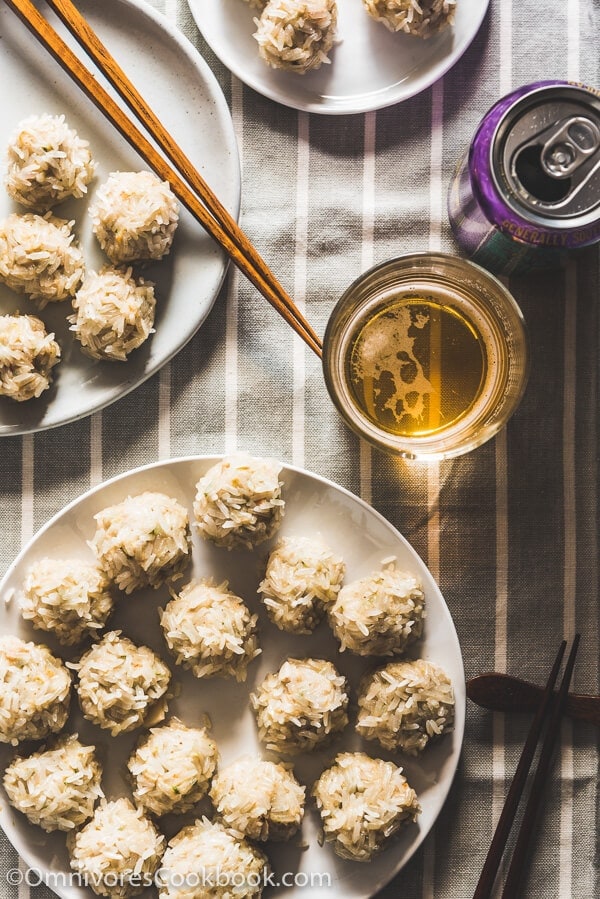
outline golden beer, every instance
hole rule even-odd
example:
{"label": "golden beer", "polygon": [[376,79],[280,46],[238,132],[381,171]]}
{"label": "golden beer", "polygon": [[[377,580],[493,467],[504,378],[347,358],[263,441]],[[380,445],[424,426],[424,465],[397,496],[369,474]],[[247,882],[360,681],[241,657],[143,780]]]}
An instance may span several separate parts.
{"label": "golden beer", "polygon": [[525,332],[520,310],[504,286],[484,270],[464,260],[441,254],[417,254],[390,261],[366,273],[346,291],[332,315],[325,336],[324,369],[328,388],[343,417],[361,436],[380,447],[410,458],[445,458],[468,451],[496,433],[514,410],[524,390],[527,374],[527,353]]}

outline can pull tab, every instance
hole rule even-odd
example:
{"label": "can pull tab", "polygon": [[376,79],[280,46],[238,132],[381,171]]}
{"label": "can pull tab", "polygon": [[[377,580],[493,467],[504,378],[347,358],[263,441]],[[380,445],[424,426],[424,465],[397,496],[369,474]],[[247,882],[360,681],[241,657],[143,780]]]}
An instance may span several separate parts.
{"label": "can pull tab", "polygon": [[541,161],[542,167],[547,174],[553,178],[560,179],[569,177],[581,165],[600,147],[600,130],[595,122],[584,116],[574,116],[561,120],[547,137],[541,152]]}

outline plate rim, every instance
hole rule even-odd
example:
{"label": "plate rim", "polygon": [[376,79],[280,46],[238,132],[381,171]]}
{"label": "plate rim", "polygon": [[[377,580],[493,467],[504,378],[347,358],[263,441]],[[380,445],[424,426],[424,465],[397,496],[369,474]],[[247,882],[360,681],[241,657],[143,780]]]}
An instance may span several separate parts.
{"label": "plate rim", "polygon": [[[231,111],[219,81],[201,52],[175,23],[145,0],[110,0],[109,4],[125,6],[154,24],[183,54],[207,89],[227,133],[226,145],[231,156],[231,166],[234,179],[234,201],[231,213],[239,223],[242,199],[242,177],[240,151]],[[0,424],[0,439],[40,433],[77,422],[105,409],[134,391],[167,365],[195,336],[209,316],[224,285],[231,262],[222,249],[222,271],[204,313],[198,320],[196,326],[183,342],[176,342],[170,352],[162,356],[156,364],[145,369],[141,376],[132,380],[125,375],[117,390],[112,390],[111,395],[96,402],[84,411],[76,411],[55,421],[26,424]],[[33,45],[40,54],[42,59],[46,58],[58,66],[32,36]],[[111,123],[106,120],[106,127],[117,136],[117,131]],[[77,53],[87,63],[86,53],[82,50]],[[135,122],[135,117],[127,109],[127,114]],[[107,3],[103,0],[102,14]],[[65,79],[70,77],[63,71]],[[125,106],[119,97],[119,104]],[[37,314],[35,309],[29,314]]]}
{"label": "plate rim", "polygon": [[[420,555],[404,535],[385,516],[357,494],[327,477],[300,466],[280,460],[283,475],[287,470],[342,494],[378,520],[383,525],[418,559],[430,576],[438,595],[449,632],[455,658],[462,675],[460,683],[452,682],[457,700],[455,708],[454,737],[457,741],[456,748],[447,764],[447,776],[437,812],[425,832],[421,828],[389,877],[385,875],[374,882],[368,894],[359,894],[364,899],[369,899],[394,880],[423,844],[435,826],[445,806],[455,778],[464,747],[464,740],[466,720],[466,683],[464,661],[456,627],[448,606],[437,581]],[[218,454],[192,454],[154,461],[117,474],[85,490],[49,518],[26,542],[0,579],[0,602],[7,583],[33,544],[55,525],[65,515],[71,512],[79,505],[105,489],[109,489],[121,482],[155,469],[190,464],[212,465],[235,453],[224,453]],[[16,846],[10,833],[1,828],[17,853],[31,870],[40,871],[26,846],[25,850]],[[0,823],[13,807],[3,802],[0,806]],[[58,896],[67,895],[56,891],[50,883],[46,887]],[[377,747],[370,752],[377,753]],[[358,893],[353,899],[359,899]],[[0,634],[5,632],[0,627]]]}
{"label": "plate rim", "polygon": [[428,89],[445,75],[462,57],[477,35],[489,10],[491,0],[482,0],[478,14],[472,18],[473,26],[455,52],[449,54],[434,70],[432,74],[414,87],[398,96],[387,97],[388,92],[393,85],[369,95],[362,102],[358,101],[352,105],[318,103],[308,100],[304,102],[286,96],[286,91],[271,85],[268,81],[246,74],[242,65],[224,59],[219,48],[206,36],[197,0],[186,0],[197,28],[205,41],[223,65],[245,85],[268,99],[292,109],[303,112],[334,116],[362,114],[379,110],[398,104],[414,97]]}

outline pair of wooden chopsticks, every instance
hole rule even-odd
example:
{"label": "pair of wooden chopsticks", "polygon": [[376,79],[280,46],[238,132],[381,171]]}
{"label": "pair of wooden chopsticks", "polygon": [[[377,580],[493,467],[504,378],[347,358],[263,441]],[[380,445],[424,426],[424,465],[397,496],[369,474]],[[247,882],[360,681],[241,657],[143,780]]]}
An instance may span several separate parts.
{"label": "pair of wooden chopsticks", "polygon": [[231,259],[316,354],[322,357],[322,342],[311,326],[241,229],[167,131],[89,25],[70,0],[46,0],[85,52],[94,62],[172,164],[173,169],[107,92],[42,15],[31,0],[4,0],[46,49],[160,178],[169,182],[174,193],[207,231],[224,249]]}
{"label": "pair of wooden chopsticks", "polygon": [[554,688],[566,647],[566,641],[562,642],[551,670],[543,695],[524,745],[521,756],[493,837],[474,895],[474,899],[487,899],[491,894],[507,841],[525,785],[543,727],[547,721],[546,733],[539,756],[537,767],[513,852],[501,899],[517,899],[526,868],[527,853],[551,764],[554,748],[559,734],[580,637],[576,634],[565,668],[558,694],[554,699]]}

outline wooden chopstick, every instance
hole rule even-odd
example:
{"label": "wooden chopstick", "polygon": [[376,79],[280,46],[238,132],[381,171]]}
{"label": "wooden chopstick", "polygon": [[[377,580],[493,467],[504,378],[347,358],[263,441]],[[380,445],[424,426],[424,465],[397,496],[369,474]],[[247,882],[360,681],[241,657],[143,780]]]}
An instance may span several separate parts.
{"label": "wooden chopstick", "polygon": [[310,337],[315,347],[321,348],[320,338],[285,291],[271,270],[233,218],[161,122],[71,0],[45,0],[76,39],[81,47],[95,63],[132,112],[149,132],[171,162],[200,198],[209,211],[263,278],[280,297],[297,319],[301,327]]}
{"label": "wooden chopstick", "polygon": [[501,899],[516,899],[525,873],[528,850],[535,827],[536,818],[542,799],[553,756],[554,748],[560,732],[560,727],[581,635],[577,634],[574,639],[556,700],[553,706],[546,736],[543,743],[529,797],[522,820]]}
{"label": "wooden chopstick", "polygon": [[71,3],[64,0],[47,0],[52,7],[148,131],[181,174],[174,170],[98,82],[76,55],[41,14],[31,0],[4,0],[46,49],[160,178],[169,182],[174,193],[212,237],[222,246],[231,259],[275,309],[318,356],[322,356],[321,340],[248,239],[162,125],[87,23]]}
{"label": "wooden chopstick", "polygon": [[[550,672],[541,701],[529,731],[477,885],[473,899],[489,899],[527,779],[528,774],[543,727],[552,710],[552,715],[543,745],[533,786],[526,810],[527,822],[523,819],[518,840],[519,854],[516,860],[513,854],[511,883],[506,885],[502,899],[516,899],[515,884],[520,881],[525,869],[526,849],[533,830],[533,821],[543,794],[544,780],[548,772],[557,735],[563,713],[580,637],[576,635],[565,670],[558,696],[554,702],[554,687],[566,648],[566,641],[562,641]],[[514,890],[508,893],[507,888]]]}
{"label": "wooden chopstick", "polygon": [[552,667],[539,705],[528,734],[510,787],[491,842],[474,895],[473,899],[487,899],[491,892],[514,819],[515,814],[520,801],[544,722],[552,699],[554,687],[566,647],[566,641],[562,641]]}

